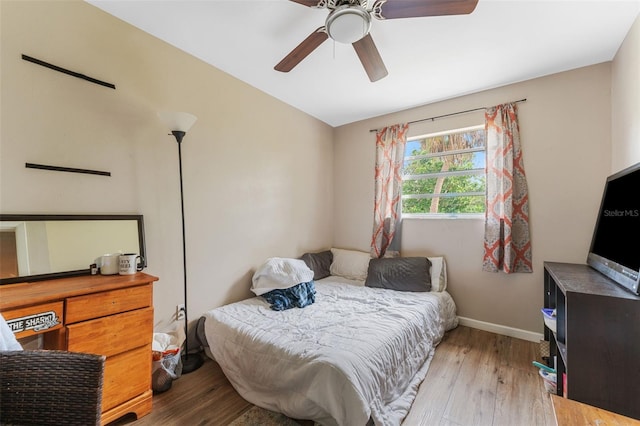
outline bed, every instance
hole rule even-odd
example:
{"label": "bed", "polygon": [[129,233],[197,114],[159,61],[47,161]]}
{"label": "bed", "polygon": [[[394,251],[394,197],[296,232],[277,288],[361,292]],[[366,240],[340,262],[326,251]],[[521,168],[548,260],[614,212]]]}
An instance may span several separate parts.
{"label": "bed", "polygon": [[203,315],[207,354],[217,362],[233,386],[243,398],[255,405],[298,419],[309,419],[326,426],[340,425],[353,426],[370,424],[381,425],[399,425],[410,409],[420,384],[425,377],[435,349],[445,332],[457,326],[456,305],[446,289],[446,266],[442,258],[429,258],[427,274],[432,285],[429,291],[408,291],[371,287],[372,275],[368,255],[331,249],[331,262],[325,274],[314,274],[315,300],[306,307],[275,311],[264,297],[259,296],[210,310]]}

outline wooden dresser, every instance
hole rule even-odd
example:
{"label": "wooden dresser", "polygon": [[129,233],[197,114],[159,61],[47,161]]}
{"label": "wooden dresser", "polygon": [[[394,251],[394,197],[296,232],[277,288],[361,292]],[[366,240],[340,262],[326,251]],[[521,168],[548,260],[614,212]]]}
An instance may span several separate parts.
{"label": "wooden dresser", "polygon": [[153,313],[153,284],[159,278],[140,272],[134,275],[84,276],[14,284],[0,286],[0,311],[18,339],[41,333],[44,348],[101,354],[106,356],[101,423],[106,424],[128,413],[135,413],[138,418],[149,413],[152,407],[151,369],[152,365]]}

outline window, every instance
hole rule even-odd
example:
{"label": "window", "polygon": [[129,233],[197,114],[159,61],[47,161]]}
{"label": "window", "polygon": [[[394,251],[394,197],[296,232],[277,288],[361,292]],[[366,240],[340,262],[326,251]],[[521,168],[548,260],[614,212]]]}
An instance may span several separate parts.
{"label": "window", "polygon": [[485,173],[486,165],[484,124],[472,127],[426,135],[408,139],[406,144],[403,169],[402,206],[403,215],[436,215],[440,216],[482,214],[485,210]]}

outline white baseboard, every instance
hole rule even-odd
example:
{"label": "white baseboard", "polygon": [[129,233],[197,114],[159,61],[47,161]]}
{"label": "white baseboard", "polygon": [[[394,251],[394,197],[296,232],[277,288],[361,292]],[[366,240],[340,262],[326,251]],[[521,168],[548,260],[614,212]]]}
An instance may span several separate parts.
{"label": "white baseboard", "polygon": [[491,332],[498,334],[521,339],[537,343],[544,339],[544,334],[529,331],[481,321],[459,316],[459,324],[465,326]]}

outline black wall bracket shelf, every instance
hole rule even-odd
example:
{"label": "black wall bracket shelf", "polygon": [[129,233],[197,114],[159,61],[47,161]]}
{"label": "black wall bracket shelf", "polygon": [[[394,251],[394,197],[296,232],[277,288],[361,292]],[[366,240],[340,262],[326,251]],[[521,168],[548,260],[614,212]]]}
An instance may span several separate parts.
{"label": "black wall bracket shelf", "polygon": [[111,172],[93,170],[85,169],[74,168],[55,166],[38,164],[30,163],[25,163],[25,167],[28,168],[44,170],[66,172],[79,173],[96,175],[107,176],[111,176]]}
{"label": "black wall bracket shelf", "polygon": [[22,54],[22,59],[42,66],[56,71],[76,77],[96,84],[110,88],[115,90],[116,88],[114,84],[90,77],[83,74],[60,67],[30,56]]}

